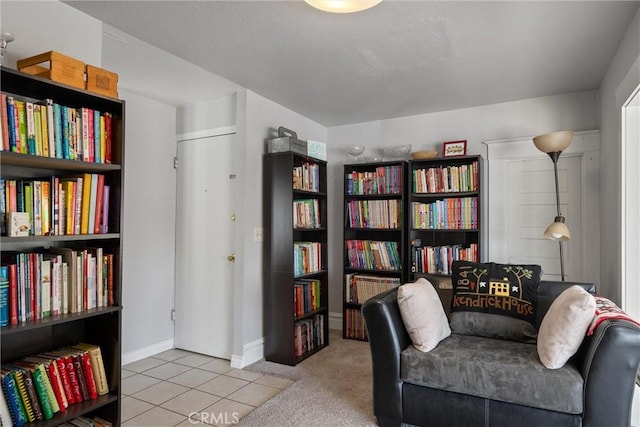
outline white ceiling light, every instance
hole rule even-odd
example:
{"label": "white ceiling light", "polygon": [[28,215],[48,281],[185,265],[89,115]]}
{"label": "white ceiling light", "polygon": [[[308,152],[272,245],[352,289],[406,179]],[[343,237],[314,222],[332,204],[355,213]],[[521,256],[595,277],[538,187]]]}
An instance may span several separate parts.
{"label": "white ceiling light", "polygon": [[371,8],[381,2],[383,0],[305,0],[306,3],[316,8],[327,12],[338,13],[348,13],[357,12]]}

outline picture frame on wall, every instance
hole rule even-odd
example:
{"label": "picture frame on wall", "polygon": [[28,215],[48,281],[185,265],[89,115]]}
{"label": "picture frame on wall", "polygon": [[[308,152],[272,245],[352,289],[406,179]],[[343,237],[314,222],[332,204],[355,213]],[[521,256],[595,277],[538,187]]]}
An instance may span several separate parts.
{"label": "picture frame on wall", "polygon": [[458,140],[456,141],[449,141],[443,142],[442,147],[442,151],[443,157],[463,156],[467,154],[467,140]]}

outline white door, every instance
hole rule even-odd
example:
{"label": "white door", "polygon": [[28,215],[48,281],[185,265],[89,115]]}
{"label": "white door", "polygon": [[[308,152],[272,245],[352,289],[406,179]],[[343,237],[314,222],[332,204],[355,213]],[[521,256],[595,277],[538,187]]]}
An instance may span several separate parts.
{"label": "white door", "polygon": [[231,359],[232,346],[234,222],[233,200],[235,176],[232,170],[232,151],[236,135],[230,134],[178,142],[176,241],[175,347],[226,359]]}
{"label": "white door", "polygon": [[[548,157],[544,159],[511,161],[507,163],[507,188],[505,201],[507,209],[506,246],[509,263],[517,264],[521,263],[541,265],[544,280],[561,280],[559,243],[543,237],[544,229],[553,222],[557,212],[553,163]],[[563,243],[563,250],[565,269],[565,281],[582,281],[582,239],[581,192],[582,188],[580,158],[564,155],[558,160],[558,182],[560,198],[560,212],[565,217],[567,226],[572,233],[569,241]]]}

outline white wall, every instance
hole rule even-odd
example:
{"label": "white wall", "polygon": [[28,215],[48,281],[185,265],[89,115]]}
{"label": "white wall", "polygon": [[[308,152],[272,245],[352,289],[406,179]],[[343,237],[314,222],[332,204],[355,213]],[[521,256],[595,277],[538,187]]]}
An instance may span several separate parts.
{"label": "white wall", "polygon": [[[512,139],[537,135],[556,130],[572,130],[577,131],[597,129],[599,125],[598,97],[596,92],[579,92],[475,107],[330,128],[328,132],[330,144],[329,157],[330,168],[335,176],[330,196],[334,203],[342,203],[343,193],[342,166],[346,161],[344,147],[351,144],[363,144],[366,148],[362,157],[380,154],[381,147],[405,144],[412,144],[412,151],[432,149],[440,150],[443,141],[464,139],[468,140],[468,154],[482,154],[486,159],[486,147],[481,142],[491,140]],[[333,268],[330,273],[332,287],[330,291],[330,312],[340,312],[342,293],[341,279],[342,251],[342,210],[338,207],[330,210],[333,226],[330,230],[330,250]],[[599,278],[592,278],[597,282]]]}
{"label": "white wall", "polygon": [[174,301],[175,267],[175,200],[176,176],[172,161],[176,151],[175,132],[176,108],[121,89],[120,96],[126,100],[124,202],[123,237],[123,319],[122,342],[124,364],[173,347],[174,330],[171,315]]}
{"label": "white wall", "polygon": [[14,34],[15,40],[9,43],[4,65],[15,68],[17,60],[53,50],[95,66],[101,66],[101,22],[75,9],[56,1],[12,1],[2,0],[0,4],[1,26],[2,32],[10,32]]}
{"label": "white wall", "polygon": [[601,195],[601,253],[610,255],[603,256],[601,262],[601,284],[600,291],[619,305],[621,304],[621,255],[622,242],[621,229],[621,188],[622,178],[620,174],[621,166],[621,107],[640,83],[640,11],[635,16],[608,69],[600,89],[600,106],[601,136],[602,144],[600,177]]}

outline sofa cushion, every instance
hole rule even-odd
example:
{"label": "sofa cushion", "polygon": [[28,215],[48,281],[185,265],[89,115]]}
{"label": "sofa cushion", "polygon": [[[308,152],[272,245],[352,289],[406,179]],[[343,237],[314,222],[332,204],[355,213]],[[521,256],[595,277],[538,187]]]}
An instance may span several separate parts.
{"label": "sofa cushion", "polygon": [[541,267],[537,265],[521,265],[486,263],[475,263],[467,261],[454,261],[452,265],[454,292],[451,311],[451,328],[453,333],[503,339],[529,343],[535,342],[536,333],[536,309],[537,289],[540,279]]}
{"label": "sofa cushion", "polygon": [[430,352],[426,353],[418,351],[412,346],[407,347],[401,354],[401,377],[403,381],[440,390],[456,392],[509,403],[573,414],[580,414],[583,410],[583,380],[578,370],[571,362],[556,370],[548,370],[539,361],[535,345],[480,337],[452,334]]}
{"label": "sofa cushion", "polygon": [[589,326],[594,317],[596,310],[596,303],[594,297],[582,288],[578,286],[572,286],[561,293],[550,306],[541,324],[538,336],[537,349],[539,357],[543,365],[550,369],[561,368],[578,349],[582,342]]}
{"label": "sofa cushion", "polygon": [[420,351],[427,352],[433,349],[443,339],[449,336],[451,332],[440,298],[431,283],[423,278],[421,278],[412,283],[406,283],[399,287],[397,297],[399,308],[403,322],[414,346]]}

